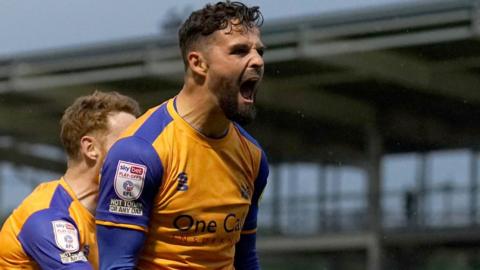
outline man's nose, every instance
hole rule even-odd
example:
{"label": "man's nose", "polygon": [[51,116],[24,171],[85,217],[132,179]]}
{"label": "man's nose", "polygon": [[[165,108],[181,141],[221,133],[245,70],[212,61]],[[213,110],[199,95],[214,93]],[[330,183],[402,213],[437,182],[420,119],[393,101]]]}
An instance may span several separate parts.
{"label": "man's nose", "polygon": [[250,64],[250,67],[259,71],[263,70],[264,64],[264,60],[262,55],[260,55],[256,50],[253,54],[252,58],[249,64]]}

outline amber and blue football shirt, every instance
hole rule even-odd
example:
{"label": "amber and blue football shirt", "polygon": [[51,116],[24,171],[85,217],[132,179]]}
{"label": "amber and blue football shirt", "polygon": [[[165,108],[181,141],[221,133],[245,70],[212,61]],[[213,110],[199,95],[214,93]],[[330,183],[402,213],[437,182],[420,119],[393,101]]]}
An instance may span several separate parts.
{"label": "amber and blue football shirt", "polygon": [[62,179],[40,184],[13,212],[5,222],[0,232],[0,269],[93,269],[98,269],[98,253],[95,232],[95,221],[93,215],[82,205],[66,182]]}
{"label": "amber and blue football shirt", "polygon": [[[96,217],[98,225],[126,228],[147,232],[147,237],[143,248],[138,258],[138,268],[143,269],[233,269],[233,262],[235,254],[235,245],[240,239],[242,234],[254,234],[256,230],[258,201],[265,186],[268,173],[268,166],[264,152],[253,138],[237,124],[231,123],[227,133],[224,137],[217,139],[208,138],[192,128],[176,111],[174,98],[167,102],[150,110],[136,121],[112,147],[108,154],[102,170],[99,199]],[[123,237],[120,233],[114,237]]]}

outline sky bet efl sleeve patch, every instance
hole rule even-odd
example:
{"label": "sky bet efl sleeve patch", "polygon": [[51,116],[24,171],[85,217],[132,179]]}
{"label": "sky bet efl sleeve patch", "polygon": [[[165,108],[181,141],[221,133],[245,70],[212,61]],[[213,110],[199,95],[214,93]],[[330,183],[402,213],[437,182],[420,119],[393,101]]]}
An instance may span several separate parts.
{"label": "sky bet efl sleeve patch", "polygon": [[54,236],[57,247],[66,252],[60,253],[60,259],[63,264],[68,264],[78,262],[87,262],[87,259],[83,251],[79,251],[80,248],[78,236],[78,232],[74,225],[66,221],[62,220],[56,220],[52,221],[53,231]]}
{"label": "sky bet efl sleeve patch", "polygon": [[120,199],[112,198],[110,201],[109,212],[118,214],[122,214],[140,216],[143,214],[143,207],[141,203],[135,201],[141,196],[145,181],[147,171],[147,167],[141,164],[133,163],[120,160],[118,162],[114,179],[114,189],[116,194]]}
{"label": "sky bet efl sleeve patch", "polygon": [[75,252],[79,250],[79,246],[78,233],[76,228],[70,223],[66,221],[60,220],[55,220],[57,221],[52,221],[53,229],[56,245],[61,249],[68,252]]}
{"label": "sky bet efl sleeve patch", "polygon": [[119,160],[115,176],[114,185],[115,191],[118,197],[124,200],[129,201],[135,200],[139,198],[143,189],[147,168],[143,165]]}
{"label": "sky bet efl sleeve patch", "polygon": [[127,137],[118,141],[111,147],[103,165],[101,175],[97,208],[96,215],[97,224],[108,222],[114,226],[117,224],[121,226],[130,225],[140,226],[147,229],[154,198],[161,183],[163,172],[163,167],[157,152],[150,143],[141,138],[133,137]]}
{"label": "sky bet efl sleeve patch", "polygon": [[26,254],[38,264],[38,268],[48,270],[65,269],[66,264],[69,265],[68,269],[81,269],[91,269],[91,264],[87,261],[88,251],[88,246],[82,246],[79,236],[79,231],[74,222],[63,209],[55,208],[48,208],[34,213],[25,221],[17,237]]}

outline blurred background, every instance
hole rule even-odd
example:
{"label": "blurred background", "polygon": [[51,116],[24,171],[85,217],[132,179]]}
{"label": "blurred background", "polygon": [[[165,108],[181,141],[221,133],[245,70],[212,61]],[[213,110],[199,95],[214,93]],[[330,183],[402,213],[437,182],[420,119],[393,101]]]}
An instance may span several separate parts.
{"label": "blurred background", "polygon": [[[258,245],[263,269],[312,269],[335,270],[425,269],[453,270],[480,269],[480,191],[479,187],[480,111],[480,0],[392,0],[282,1],[266,0],[244,2],[260,6],[265,18],[262,36],[268,48],[265,54],[266,74],[258,98],[259,113],[256,122],[246,127],[266,149],[272,170],[260,207]],[[170,1],[60,1],[56,0],[28,1],[0,0],[0,224],[37,184],[60,177],[65,168],[65,155],[60,147],[58,122],[65,108],[77,97],[97,89],[106,91],[115,90],[134,97],[146,109],[174,96],[182,85],[183,68],[176,40],[177,25],[192,11],[203,6],[207,1],[182,0]]]}

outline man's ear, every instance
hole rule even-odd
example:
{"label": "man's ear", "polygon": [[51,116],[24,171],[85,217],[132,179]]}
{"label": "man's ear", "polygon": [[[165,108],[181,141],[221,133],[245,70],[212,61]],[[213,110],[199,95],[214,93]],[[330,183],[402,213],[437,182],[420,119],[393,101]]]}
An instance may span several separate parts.
{"label": "man's ear", "polygon": [[80,139],[80,151],[81,155],[85,156],[87,160],[91,160],[93,161],[98,159],[100,155],[100,149],[98,148],[96,139],[92,136],[86,135]]}
{"label": "man's ear", "polygon": [[190,69],[195,73],[202,76],[206,76],[206,74],[208,70],[208,66],[202,53],[201,53],[197,51],[192,51],[188,53],[187,58],[189,66]]}

